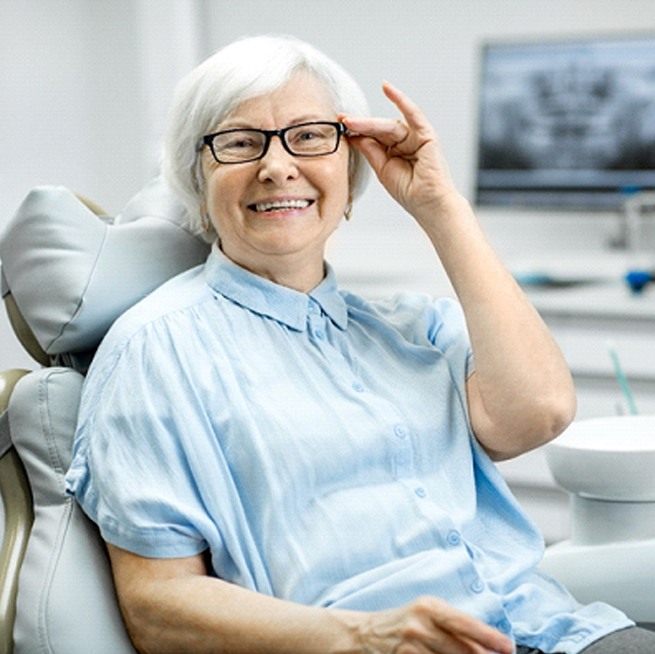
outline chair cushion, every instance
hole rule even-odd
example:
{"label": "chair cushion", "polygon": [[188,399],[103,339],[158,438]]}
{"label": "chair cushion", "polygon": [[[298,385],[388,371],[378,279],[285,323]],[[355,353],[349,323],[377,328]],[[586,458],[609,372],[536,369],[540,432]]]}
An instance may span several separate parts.
{"label": "chair cushion", "polygon": [[50,355],[93,350],[116,318],[132,305],[171,277],[205,261],[210,245],[186,228],[186,212],[169,193],[158,177],[132,199],[121,214],[114,219],[100,217],[73,193],[64,187],[39,187],[30,192],[0,236],[0,252],[4,289],[3,294],[10,291],[21,313],[43,350]]}
{"label": "chair cushion", "polygon": [[86,518],[74,500],[66,494],[64,477],[70,463],[73,439],[83,377],[72,369],[48,367],[20,378],[10,399],[9,420],[13,443],[26,469],[34,499],[34,522],[19,579],[16,621],[14,630],[15,654],[33,654],[38,651],[53,654],[135,654],[122,622],[115,595],[108,559],[95,525]]}

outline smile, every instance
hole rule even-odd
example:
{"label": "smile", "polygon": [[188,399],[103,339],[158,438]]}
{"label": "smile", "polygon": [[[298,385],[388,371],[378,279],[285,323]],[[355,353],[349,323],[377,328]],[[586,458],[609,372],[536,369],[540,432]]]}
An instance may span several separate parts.
{"label": "smile", "polygon": [[282,200],[280,201],[258,203],[249,205],[249,208],[257,212],[269,212],[299,209],[304,209],[311,205],[314,201],[310,200]]}

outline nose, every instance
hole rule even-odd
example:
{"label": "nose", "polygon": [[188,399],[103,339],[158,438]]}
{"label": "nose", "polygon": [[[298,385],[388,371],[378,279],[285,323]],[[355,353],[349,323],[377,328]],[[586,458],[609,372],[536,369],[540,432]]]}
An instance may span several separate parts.
{"label": "nose", "polygon": [[269,143],[269,147],[265,155],[259,161],[259,166],[258,177],[260,181],[271,181],[280,184],[291,179],[297,178],[299,174],[296,157],[292,155],[285,149],[279,136],[274,136]]}

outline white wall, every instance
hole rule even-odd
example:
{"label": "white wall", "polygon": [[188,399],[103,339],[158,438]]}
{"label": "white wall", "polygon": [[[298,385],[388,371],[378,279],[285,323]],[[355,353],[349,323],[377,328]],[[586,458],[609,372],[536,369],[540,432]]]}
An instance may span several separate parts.
{"label": "white wall", "polygon": [[[174,82],[202,57],[198,41],[199,13],[196,0],[111,0],[3,0],[0,4],[0,202],[0,229],[4,226],[30,188],[43,184],[63,185],[91,197],[112,213],[117,213],[125,203],[157,170],[159,139]],[[19,345],[2,310],[0,317],[0,368],[35,366]]]}
{"label": "white wall", "polygon": [[[374,111],[385,115],[393,111],[379,91],[381,80],[388,79],[407,91],[424,109],[439,130],[456,181],[467,194],[472,186],[476,121],[477,48],[482,39],[493,37],[594,33],[655,29],[655,10],[652,0],[326,0],[111,0],[6,0],[0,4],[0,225],[4,225],[28,189],[38,184],[63,184],[89,195],[114,212],[154,174],[157,145],[173,83],[203,56],[240,35],[267,32],[287,32],[311,40],[350,69],[368,94]],[[343,277],[365,285],[369,269],[384,266],[391,286],[406,285],[432,290],[446,287],[419,232],[374,186],[356,208],[352,222],[341,229],[330,256],[345,272]],[[608,225],[596,230],[586,218],[486,214],[481,217],[498,248],[509,255],[563,247],[586,247],[603,242]],[[17,344],[4,316],[0,316],[0,368],[31,364]]]}

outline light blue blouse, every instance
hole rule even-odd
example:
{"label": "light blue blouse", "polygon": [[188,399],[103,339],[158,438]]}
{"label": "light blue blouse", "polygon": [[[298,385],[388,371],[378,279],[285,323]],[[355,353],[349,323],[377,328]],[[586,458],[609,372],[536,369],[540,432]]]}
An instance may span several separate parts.
{"label": "light blue blouse", "polygon": [[110,543],[146,557],[188,557],[210,548],[215,574],[249,589],[305,604],[369,610],[396,607],[424,594],[436,595],[511,635],[518,643],[548,651],[576,652],[604,634],[631,624],[623,614],[603,604],[580,607],[562,587],[534,570],[544,552],[542,540],[471,433],[467,414],[464,383],[471,370],[470,349],[461,311],[456,302],[406,294],[384,302],[370,302],[337,289],[332,269],[314,292],[303,294],[258,277],[235,265],[215,249],[206,263],[171,280],[121,318],[102,343],[85,383],[73,463],[67,478],[68,487]]}

